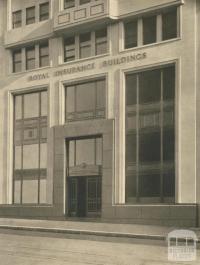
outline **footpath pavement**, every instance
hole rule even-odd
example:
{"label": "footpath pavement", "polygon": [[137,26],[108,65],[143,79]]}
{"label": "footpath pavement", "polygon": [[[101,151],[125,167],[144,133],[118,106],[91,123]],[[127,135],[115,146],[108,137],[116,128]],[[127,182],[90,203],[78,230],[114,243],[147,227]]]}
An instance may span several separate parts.
{"label": "footpath pavement", "polygon": [[[61,221],[43,220],[21,219],[4,218],[0,218],[0,229],[5,229],[27,231],[43,232],[52,233],[58,233],[75,235],[98,236],[116,238],[143,239],[162,240],[160,241],[166,240],[168,233],[176,229],[180,229],[181,228],[173,227],[157,226],[147,225],[125,224],[94,222],[82,221],[84,222],[76,221],[71,221],[67,220]],[[194,228],[189,228],[189,230],[193,230],[196,234],[198,238],[198,243],[200,243],[200,229]]]}

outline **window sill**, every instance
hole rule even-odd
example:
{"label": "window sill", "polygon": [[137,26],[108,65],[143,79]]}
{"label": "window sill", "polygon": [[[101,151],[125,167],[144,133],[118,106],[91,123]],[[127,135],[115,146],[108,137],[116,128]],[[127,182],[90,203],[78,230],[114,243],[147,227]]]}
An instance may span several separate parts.
{"label": "window sill", "polygon": [[163,41],[153,43],[145,45],[135,47],[126,49],[125,48],[120,50],[119,53],[123,53],[127,52],[140,50],[142,49],[154,47],[159,46],[166,44],[173,43],[171,42],[176,42],[181,40],[181,37],[177,37],[179,38],[175,38]]}
{"label": "window sill", "polygon": [[104,53],[106,54],[97,55],[85,58],[78,59],[71,61],[67,62],[63,62],[59,64],[59,66],[70,65],[71,65],[84,62],[87,61],[88,61],[101,58],[106,57],[110,55],[110,53]]}
{"label": "window sill", "polygon": [[42,70],[40,71],[45,70],[51,68],[51,66],[44,66],[46,67],[42,67],[29,70],[22,71],[20,72],[16,72],[16,73],[14,72],[7,74],[10,75],[14,76],[17,75],[15,76],[20,75],[30,73],[38,71]]}

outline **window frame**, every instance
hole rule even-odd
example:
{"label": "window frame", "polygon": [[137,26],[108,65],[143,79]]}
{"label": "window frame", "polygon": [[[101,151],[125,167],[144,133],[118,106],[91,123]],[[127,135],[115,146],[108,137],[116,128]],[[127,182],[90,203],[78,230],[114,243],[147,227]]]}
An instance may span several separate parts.
{"label": "window frame", "polygon": [[[36,23],[36,7],[34,6],[30,6],[32,7],[27,7],[26,10],[26,25],[30,25]],[[28,12],[32,10],[34,10],[33,15],[29,17],[28,16]]]}
{"label": "window frame", "polygon": [[[19,10],[12,12],[12,29],[18,28],[22,27],[22,10]],[[18,14],[20,14],[20,19],[16,20],[15,21],[15,16]]]}
{"label": "window frame", "polygon": [[[50,5],[48,0],[47,2],[41,3],[39,5],[39,21],[41,22],[49,19],[50,11]],[[43,7],[47,5],[48,7],[47,11],[46,11],[43,13],[41,13]]]}
{"label": "window frame", "polygon": [[[36,51],[35,46],[30,46],[32,47],[26,47],[25,49],[25,53],[26,55],[25,54],[26,60],[26,70],[31,70],[36,68]],[[30,58],[29,59],[27,55],[29,51],[34,51],[34,56]],[[28,65],[28,64],[30,61],[34,61],[34,67],[33,68],[29,68]]]}
{"label": "window frame", "polygon": [[[69,83],[64,84],[65,98],[64,106],[65,114],[64,123],[68,123],[73,122],[85,120],[104,119],[106,118],[107,112],[107,80],[106,76],[100,76],[102,77],[91,78],[93,79],[80,80],[79,82],[75,82]],[[79,111],[77,109],[77,102],[76,95],[77,97],[76,89],[77,91],[77,86],[84,84],[88,84],[86,83],[94,83],[95,95],[95,99],[94,97],[95,103],[94,101],[95,106],[93,110],[89,110]],[[74,92],[74,110],[73,112],[67,112],[67,88],[69,87],[74,87],[75,91]],[[97,96],[97,91],[98,87],[97,83],[104,81],[104,92],[103,90],[104,106],[99,108],[98,109],[97,103],[98,105]],[[89,111],[95,113],[95,115],[87,117],[78,117],[77,119],[76,115],[80,113],[89,112]],[[71,118],[67,118],[67,113],[69,113],[70,116],[72,114],[76,117]],[[103,111],[103,115],[101,112],[98,116],[97,113],[99,111]]]}
{"label": "window frame", "polygon": [[[180,22],[181,18],[180,14],[181,6],[179,5],[173,5],[168,7],[153,11],[146,14],[140,14],[131,18],[128,18],[121,23],[121,34],[123,41],[121,47],[122,50],[134,49],[137,48],[150,45],[154,45],[163,43],[167,41],[171,41],[176,40],[180,38]],[[172,11],[176,11],[176,36],[172,38],[163,39],[163,25],[162,23],[163,19],[163,15],[167,13],[174,12]],[[156,24],[157,24],[155,29],[156,33],[156,38],[155,42],[153,42],[145,44],[143,34],[144,34],[143,21],[144,19],[150,17],[154,17],[152,16],[156,16]],[[138,27],[137,28],[137,46],[131,46],[127,48],[126,49],[126,44],[127,44],[125,36],[126,36],[126,32],[125,31],[126,25],[137,20]]]}
{"label": "window frame", "polygon": [[[174,78],[174,95],[173,99],[163,99],[162,103],[159,103],[162,110],[163,119],[161,124],[158,128],[160,129],[162,124],[162,134],[167,132],[173,131],[174,142],[173,143],[173,165],[167,169],[163,169],[162,173],[162,177],[160,185],[160,197],[152,197],[152,198],[139,196],[139,186],[137,186],[135,197],[132,195],[130,196],[131,202],[127,197],[127,184],[127,180],[134,182],[132,168],[130,167],[136,166],[137,171],[140,167],[135,165],[142,162],[138,159],[140,158],[135,158],[135,162],[127,161],[127,150],[125,146],[125,162],[126,166],[125,175],[125,192],[126,196],[125,203],[128,204],[133,204],[137,203],[144,204],[154,203],[171,204],[175,204],[176,194],[176,167],[175,163],[176,159],[176,141],[177,143],[176,134],[176,128],[175,124],[176,116],[176,88],[177,76],[176,78],[177,71],[176,62],[172,62],[168,64],[162,64],[158,66],[140,69],[136,71],[131,71],[124,72],[125,82],[126,85],[126,77],[132,75],[138,76],[142,73],[151,70],[159,70],[161,74],[161,83],[164,84],[163,74],[164,70],[169,69],[169,68],[174,69],[174,74],[172,78]],[[141,107],[135,105],[140,104],[139,101],[134,103],[129,103],[130,107],[126,104],[127,98],[127,86],[125,85],[126,96],[125,103],[125,107],[126,109],[125,114],[126,120],[125,122],[126,126],[125,141],[127,147],[127,136],[130,135],[137,134],[141,131],[140,124],[140,118],[142,113],[140,109]],[[128,123],[127,118],[131,113],[131,118],[134,113],[138,113],[139,121],[135,123],[135,129],[128,129]],[[172,110],[173,114],[172,121],[172,125],[167,122],[164,117],[165,113]],[[164,186],[167,180],[173,181],[173,189],[169,191],[168,186]],[[161,163],[167,163],[170,161],[169,158],[164,158],[163,156]],[[139,185],[138,179],[141,175],[138,175],[136,180],[135,185]],[[139,92],[139,81],[137,76],[137,88]],[[162,135],[162,141],[161,143],[163,151],[164,139]],[[137,141],[139,140],[136,137],[136,145],[138,145]],[[169,195],[170,192],[172,192],[173,196]],[[139,151],[139,146],[135,149]],[[128,171],[128,165],[129,164],[130,168]],[[139,96],[137,96],[137,100],[139,100]],[[163,87],[160,89],[165,89],[162,84]],[[170,93],[168,96],[171,97]],[[162,97],[165,95],[163,93]],[[134,107],[130,105],[134,105]],[[170,103],[173,102],[173,104]],[[168,178],[165,177],[168,176]],[[132,179],[129,178],[132,177]]]}
{"label": "window frame", "polygon": [[[42,43],[39,44],[39,68],[46,67],[50,66],[50,60],[49,45],[49,41]],[[45,47],[46,49],[47,47],[48,53],[49,54],[41,55],[41,49]],[[42,65],[41,61],[42,61],[43,58],[48,58],[48,64],[46,65]]]}
{"label": "window frame", "polygon": [[[20,49],[16,49],[18,50],[13,50],[12,53],[12,69],[13,73],[20,73],[22,70],[22,50]],[[15,55],[16,53],[20,53],[21,57],[21,60],[15,60]],[[21,65],[21,70],[17,71],[16,70],[16,64],[17,64],[20,63]]]}
{"label": "window frame", "polygon": [[[47,103],[47,114],[43,115],[42,112],[42,93],[46,92],[45,93],[48,101],[48,88],[41,87],[43,88],[38,89],[34,91],[30,90],[17,93],[13,93],[13,155],[12,153],[13,159],[13,173],[12,182],[13,186],[12,193],[12,205],[41,205],[47,203],[47,197],[45,202],[41,202],[41,189],[40,191],[41,184],[41,180],[45,179],[47,182],[47,165],[45,169],[41,167],[41,144],[45,143],[47,148],[47,133],[44,139],[41,134],[41,129],[44,128],[48,129],[48,118],[49,114],[48,107]],[[38,168],[34,169],[23,169],[23,152],[24,146],[28,146],[30,144],[37,144],[38,146]],[[38,104],[39,112],[37,117],[27,118],[24,117],[24,96],[33,94],[38,94]],[[33,180],[37,181],[37,202],[23,202],[23,179],[28,180]],[[32,143],[29,143],[29,139],[25,139],[22,136],[27,129],[31,130],[31,129],[35,128],[30,125],[31,120],[37,120],[38,125],[36,127],[39,133],[37,136],[39,140],[36,141],[32,140]],[[20,169],[15,168],[15,149],[17,145],[21,150],[21,164]],[[15,110],[16,98],[17,96],[21,97],[21,118],[16,118],[16,108]],[[20,202],[15,202],[15,184],[16,180],[21,182],[20,187]],[[20,140],[15,140],[15,135],[17,131],[16,128],[21,132]],[[31,177],[25,175],[29,172],[27,171],[35,171],[35,175]],[[25,125],[25,121],[29,123]],[[47,160],[47,154],[46,156],[46,162]]]}

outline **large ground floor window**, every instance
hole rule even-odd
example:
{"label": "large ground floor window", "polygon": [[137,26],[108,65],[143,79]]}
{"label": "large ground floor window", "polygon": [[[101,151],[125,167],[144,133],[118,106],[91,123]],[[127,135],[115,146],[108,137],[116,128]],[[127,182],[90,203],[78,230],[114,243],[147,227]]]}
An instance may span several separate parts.
{"label": "large ground floor window", "polygon": [[129,203],[164,203],[173,202],[175,194],[175,168],[174,164],[175,154],[175,137],[174,114],[175,84],[175,66],[171,65],[157,69],[152,69],[126,75],[126,202]]}
{"label": "large ground floor window", "polygon": [[29,203],[33,204],[46,203],[46,177],[47,145],[47,91],[41,91],[37,92],[17,95],[14,98],[14,154],[13,163],[14,167],[13,172],[13,203],[18,204],[24,204]]}

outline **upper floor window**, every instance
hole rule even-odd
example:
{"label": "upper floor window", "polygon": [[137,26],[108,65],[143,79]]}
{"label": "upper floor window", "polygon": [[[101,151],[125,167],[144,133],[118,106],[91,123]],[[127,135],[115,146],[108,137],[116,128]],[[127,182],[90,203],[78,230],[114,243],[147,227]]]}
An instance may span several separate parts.
{"label": "upper floor window", "polygon": [[49,18],[49,2],[45,2],[47,3],[40,4],[40,12],[39,17],[40,15],[40,21],[48,20]]}
{"label": "upper floor window", "polygon": [[35,6],[33,6],[26,9],[26,24],[28,25],[34,23],[35,23]]}
{"label": "upper floor window", "polygon": [[[21,48],[23,49],[14,50],[12,55],[13,63],[13,72],[19,72],[25,70],[29,70],[41,67],[44,67],[49,65],[49,47],[48,42],[44,42],[44,43],[37,44],[29,47]],[[22,55],[23,51],[25,55],[25,60],[22,60]]]}
{"label": "upper floor window", "polygon": [[13,72],[20,72],[22,69],[22,59],[21,50],[16,50],[14,51],[13,52]]}
{"label": "upper floor window", "polygon": [[64,9],[66,9],[74,7],[78,5],[81,5],[91,2],[91,0],[64,0]]}
{"label": "upper floor window", "polygon": [[76,59],[85,58],[92,56],[103,54],[107,53],[108,48],[107,39],[107,28],[102,28],[95,31],[79,34],[81,35],[71,36],[64,39],[64,61],[67,62],[71,61]]}
{"label": "upper floor window", "polygon": [[22,26],[22,11],[20,10],[12,13],[13,28],[18,28]]}
{"label": "upper floor window", "polygon": [[171,39],[178,37],[178,15],[177,17],[178,8],[173,8],[158,14],[153,15],[149,15],[134,19],[134,20],[124,23],[124,32],[125,36],[124,47],[126,49],[158,42]]}
{"label": "upper floor window", "polygon": [[44,44],[40,44],[39,49],[39,61],[40,61],[39,65],[40,67],[44,67],[49,65],[49,47],[48,43],[42,43]]}
{"label": "upper floor window", "polygon": [[64,9],[66,9],[70,8],[75,7],[75,0],[65,0],[64,3]]}
{"label": "upper floor window", "polygon": [[34,69],[35,67],[35,46],[30,47],[26,48],[26,68],[27,70]]}
{"label": "upper floor window", "polygon": [[66,121],[72,121],[88,119],[103,118],[105,117],[105,79],[102,79],[94,81],[86,82],[68,86],[66,88]]}
{"label": "upper floor window", "polygon": [[177,9],[166,12],[162,14],[162,39],[165,40],[175,38],[177,37]]}

